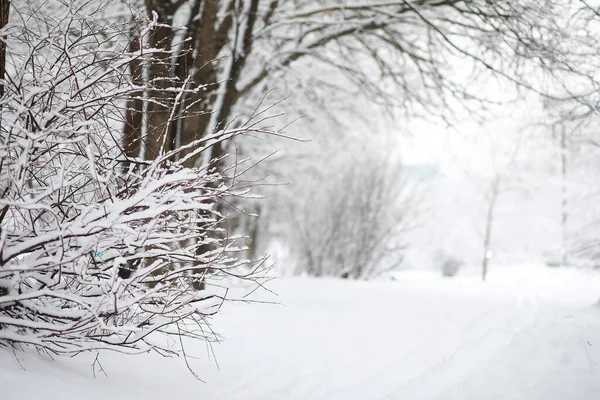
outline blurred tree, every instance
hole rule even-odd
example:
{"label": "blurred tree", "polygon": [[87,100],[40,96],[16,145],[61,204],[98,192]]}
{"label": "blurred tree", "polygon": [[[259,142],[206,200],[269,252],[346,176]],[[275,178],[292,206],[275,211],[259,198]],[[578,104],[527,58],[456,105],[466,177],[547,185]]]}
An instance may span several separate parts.
{"label": "blurred tree", "polygon": [[[490,73],[537,92],[544,92],[544,87],[537,79],[531,79],[531,66],[542,67],[554,80],[569,72],[591,78],[592,67],[585,59],[586,49],[597,44],[587,35],[580,42],[572,20],[565,24],[566,16],[574,14],[578,0],[498,0],[416,0],[382,1],[244,0],[145,0],[140,11],[156,21],[151,32],[141,32],[133,26],[131,43],[149,42],[150,48],[162,48],[168,56],[146,64],[135,61],[131,65],[131,72],[135,79],[152,81],[157,90],[146,94],[146,107],[141,99],[131,99],[125,135],[125,146],[131,156],[156,157],[158,145],[164,138],[171,149],[207,136],[228,124],[243,123],[238,117],[270,89],[295,84],[294,92],[303,90],[314,94],[313,103],[325,108],[340,96],[362,92],[372,101],[403,109],[409,113],[449,118],[457,100],[461,107],[481,106],[486,100],[473,79],[479,75]],[[335,71],[345,77],[337,81],[306,74],[316,67]],[[166,89],[188,85],[200,88],[194,93],[187,93],[171,113],[177,91]],[[209,157],[213,159],[223,155],[223,146],[216,143]],[[458,71],[454,68],[466,58],[471,69]],[[593,7],[586,7],[587,14],[593,13]],[[198,158],[193,156],[188,162],[195,163]],[[580,46],[572,46],[577,39]]]}

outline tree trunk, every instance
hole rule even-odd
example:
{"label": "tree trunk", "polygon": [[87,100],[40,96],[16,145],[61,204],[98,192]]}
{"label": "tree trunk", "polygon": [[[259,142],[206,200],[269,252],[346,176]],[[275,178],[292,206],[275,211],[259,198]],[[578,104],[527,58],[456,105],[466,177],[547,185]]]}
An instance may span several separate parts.
{"label": "tree trunk", "polygon": [[562,192],[561,229],[562,237],[561,260],[562,266],[566,266],[568,259],[567,260],[568,236],[567,228],[568,214],[567,169],[567,153],[566,132],[565,125],[561,123],[561,136],[560,140],[561,152],[561,168],[562,186],[561,188]]}
{"label": "tree trunk", "polygon": [[500,177],[497,176],[494,181],[492,185],[492,190],[489,197],[487,214],[486,219],[486,226],[484,240],[484,255],[482,263],[482,280],[485,281],[487,276],[489,260],[491,259],[492,254],[490,248],[491,239],[494,217],[494,211],[497,199],[499,193],[500,183],[501,182]]}
{"label": "tree trunk", "polygon": [[[143,100],[143,92],[138,95],[127,100],[127,104],[123,137],[123,146],[125,154],[129,157],[133,158],[138,157],[142,158],[144,156],[139,152],[142,148]],[[143,87],[143,68],[141,58],[130,61],[129,66],[132,82],[135,86]],[[132,24],[130,36],[129,51],[133,53],[137,52],[141,49],[140,42],[141,39],[135,30],[135,24]]]}
{"label": "tree trunk", "polygon": [[[0,29],[4,29],[8,22],[10,9],[10,0],[0,0]],[[6,40],[3,36],[0,40],[0,80],[4,80],[6,72]],[[5,89],[4,84],[0,82],[0,97],[4,96]]]}

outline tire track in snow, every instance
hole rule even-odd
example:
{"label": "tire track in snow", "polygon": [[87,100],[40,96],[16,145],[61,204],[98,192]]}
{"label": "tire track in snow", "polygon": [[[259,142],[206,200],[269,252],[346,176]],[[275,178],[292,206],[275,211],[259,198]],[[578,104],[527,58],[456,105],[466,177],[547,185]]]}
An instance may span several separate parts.
{"label": "tire track in snow", "polygon": [[532,308],[526,312],[522,309],[510,309],[502,305],[475,318],[466,326],[464,331],[466,337],[454,350],[440,358],[438,354],[445,353],[433,344],[426,357],[433,359],[438,358],[438,360],[421,369],[419,373],[387,393],[386,398],[431,399],[443,395],[447,390],[468,377],[478,368],[495,357],[503,349],[509,346],[517,334],[530,324],[537,314],[537,308]]}
{"label": "tire track in snow", "polygon": [[[457,368],[466,369],[465,373],[480,360],[492,357],[495,350],[510,342],[510,335],[506,333],[507,325],[512,328],[511,332],[523,325],[522,320],[531,318],[520,316],[512,310],[506,310],[506,304],[497,305],[489,305],[484,312],[478,312],[457,329],[450,341],[439,346],[439,332],[434,332],[407,352],[401,346],[397,346],[388,338],[375,346],[371,343],[365,343],[361,351],[348,351],[343,359],[336,362],[330,367],[316,366],[311,370],[299,373],[291,380],[274,390],[270,390],[265,398],[305,399],[309,398],[346,399],[350,398],[365,399],[397,398],[397,394],[405,398],[405,392],[414,392],[414,387],[422,387],[424,381],[435,375],[437,381],[453,374],[452,383],[461,377],[456,372]],[[489,336],[492,330],[501,330],[497,335]],[[399,380],[403,381],[399,388],[397,384]],[[490,341],[496,343],[490,348]],[[395,388],[392,392],[388,391],[390,387]],[[372,382],[380,382],[375,387]],[[430,393],[426,398],[436,393]]]}

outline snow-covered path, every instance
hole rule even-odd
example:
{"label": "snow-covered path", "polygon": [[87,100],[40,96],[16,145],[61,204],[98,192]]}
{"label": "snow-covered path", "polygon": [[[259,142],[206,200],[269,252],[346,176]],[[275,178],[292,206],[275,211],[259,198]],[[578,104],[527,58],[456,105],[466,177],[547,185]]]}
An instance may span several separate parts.
{"label": "snow-covered path", "polygon": [[103,355],[101,361],[108,376],[91,377],[91,358],[50,362],[28,355],[19,355],[25,371],[21,368],[12,353],[0,352],[0,399],[137,399],[331,399],[497,399],[592,400],[600,398],[600,309],[592,305],[600,294],[600,275],[531,268],[498,274],[484,285],[472,278],[443,279],[424,274],[404,273],[394,282],[348,282],[332,280],[289,279],[276,282],[271,286],[280,294],[277,300],[283,305],[229,304],[215,322],[215,328],[224,334],[226,340],[215,349],[220,371],[203,347],[196,349],[195,369],[207,383],[200,383],[191,377],[181,360],[169,360],[150,355],[128,358],[116,355]]}

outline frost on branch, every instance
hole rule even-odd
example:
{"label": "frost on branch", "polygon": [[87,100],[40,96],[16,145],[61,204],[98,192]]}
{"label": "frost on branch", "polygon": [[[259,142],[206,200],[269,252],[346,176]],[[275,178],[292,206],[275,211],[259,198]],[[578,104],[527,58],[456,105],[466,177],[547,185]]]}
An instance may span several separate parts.
{"label": "frost on branch", "polygon": [[225,218],[215,210],[214,203],[226,197],[247,195],[248,190],[209,167],[185,168],[186,155],[203,153],[215,143],[248,131],[259,132],[258,124],[208,136],[175,150],[163,150],[153,159],[128,158],[120,148],[118,135],[128,99],[142,97],[152,83],[140,88],[128,78],[127,65],[133,60],[145,61],[159,51],[145,49],[129,52],[123,25],[116,22],[96,24],[88,5],[57,8],[37,25],[30,22],[40,16],[25,5],[15,11],[29,24],[9,26],[8,46],[11,50],[2,108],[0,152],[0,345],[29,345],[53,353],[76,353],[88,350],[110,349],[130,353],[152,350],[169,355],[177,351],[154,339],[157,332],[211,340],[211,330],[206,328],[206,317],[216,313],[227,291],[209,283],[226,276],[258,282],[260,263],[251,269],[241,267],[249,262],[236,260],[232,237],[227,239],[220,226]]}

